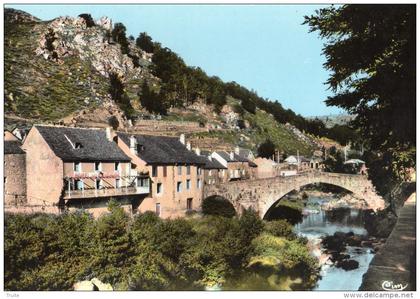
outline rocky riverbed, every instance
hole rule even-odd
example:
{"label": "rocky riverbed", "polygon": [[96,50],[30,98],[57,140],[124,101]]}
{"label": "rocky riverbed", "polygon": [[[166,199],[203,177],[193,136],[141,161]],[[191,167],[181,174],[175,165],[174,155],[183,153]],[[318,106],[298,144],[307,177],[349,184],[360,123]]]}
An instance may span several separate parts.
{"label": "rocky riverbed", "polygon": [[315,290],[357,290],[361,283],[362,277],[367,270],[369,264],[375,253],[384,244],[386,239],[369,236],[368,232],[365,228],[365,220],[367,213],[363,208],[363,202],[346,195],[342,196],[316,191],[306,192],[300,195],[305,202],[305,207],[302,212],[304,215],[301,223],[295,225],[295,230],[298,234],[307,238],[310,251],[318,259],[321,270],[321,279],[319,280]]}

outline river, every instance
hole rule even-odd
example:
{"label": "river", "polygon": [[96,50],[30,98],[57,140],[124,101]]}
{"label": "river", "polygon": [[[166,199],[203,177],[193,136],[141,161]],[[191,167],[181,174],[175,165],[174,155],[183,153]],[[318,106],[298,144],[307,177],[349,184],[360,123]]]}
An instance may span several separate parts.
{"label": "river", "polygon": [[348,291],[357,290],[361,284],[363,275],[367,270],[370,263],[374,255],[370,248],[347,246],[344,254],[350,255],[350,259],[357,261],[360,265],[356,269],[347,271],[337,267],[328,260],[328,255],[325,254],[321,242],[321,238],[325,236],[332,235],[336,232],[343,232],[345,233],[352,232],[357,235],[366,235],[367,233],[363,224],[363,211],[351,208],[328,211],[323,210],[321,207],[326,200],[322,198],[309,196],[307,205],[310,209],[306,208],[303,210],[304,216],[301,223],[296,224],[294,228],[297,234],[308,238],[308,244],[313,255],[319,258],[321,265],[321,277],[314,290],[324,291],[335,290]]}

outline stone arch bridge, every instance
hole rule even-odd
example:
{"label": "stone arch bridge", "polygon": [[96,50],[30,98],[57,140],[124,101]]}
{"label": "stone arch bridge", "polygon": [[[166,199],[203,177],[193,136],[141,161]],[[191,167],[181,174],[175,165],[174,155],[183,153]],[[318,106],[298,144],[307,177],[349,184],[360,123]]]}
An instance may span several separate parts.
{"label": "stone arch bridge", "polygon": [[317,183],[323,183],[338,186],[351,192],[357,198],[364,200],[369,208],[376,210],[383,209],[385,204],[383,198],[378,195],[370,180],[364,175],[357,175],[323,172],[309,172],[293,176],[267,178],[261,179],[233,181],[222,184],[214,185],[206,185],[204,188],[204,198],[217,195],[225,198],[231,202],[237,212],[240,213],[245,209],[251,208],[256,211],[262,219],[269,209],[284,196],[294,190],[298,190],[304,186]]}

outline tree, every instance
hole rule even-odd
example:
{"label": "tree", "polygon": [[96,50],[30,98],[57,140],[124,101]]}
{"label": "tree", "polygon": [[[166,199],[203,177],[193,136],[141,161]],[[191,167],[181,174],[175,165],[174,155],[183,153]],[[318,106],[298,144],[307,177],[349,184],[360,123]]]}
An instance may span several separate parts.
{"label": "tree", "polygon": [[83,13],[85,14],[81,14],[77,17],[81,17],[80,18],[84,19],[87,27],[94,27],[96,25],[91,15],[89,14]]}
{"label": "tree", "polygon": [[121,206],[113,198],[108,205],[109,213],[102,216],[96,221],[94,229],[94,235],[95,245],[91,250],[92,263],[91,267],[94,277],[98,277],[102,281],[113,285],[118,284],[124,284],[128,285],[127,277],[128,273],[128,269],[131,264],[133,256],[133,248],[128,228],[130,219]]}
{"label": "tree", "polygon": [[153,53],[154,49],[154,44],[151,37],[145,32],[141,32],[136,40],[136,44],[139,48],[148,53]]}
{"label": "tree", "polygon": [[340,173],[344,172],[344,159],[340,151],[338,151],[335,147],[331,147],[330,150],[329,154],[327,158],[324,162],[325,167],[325,171],[329,172],[333,172]]}
{"label": "tree", "polygon": [[167,112],[163,98],[161,94],[156,92],[152,91],[146,81],[144,81],[142,85],[140,96],[140,104],[150,112],[165,115]]}
{"label": "tree", "polygon": [[270,139],[266,139],[266,141],[261,144],[260,145],[257,150],[258,154],[259,157],[270,158],[275,154],[275,145]]}
{"label": "tree", "polygon": [[222,197],[217,196],[213,196],[207,198],[202,201],[202,211],[204,215],[215,215],[230,218],[234,217],[236,214],[236,212],[232,204],[226,199]]}
{"label": "tree", "polygon": [[416,5],[344,5],[339,7],[333,6],[317,11],[315,15],[305,17],[304,23],[310,26],[310,32],[317,31],[321,37],[327,40],[322,53],[328,58],[324,66],[331,73],[327,83],[335,94],[326,100],[327,105],[340,107],[357,116],[352,124],[360,130],[363,138],[369,142],[370,150],[376,155],[392,155],[392,159],[385,159],[382,165],[383,169],[388,169],[388,178],[401,179],[400,174],[394,170],[415,166],[415,161],[416,125]]}
{"label": "tree", "polygon": [[111,33],[112,39],[116,42],[120,44],[122,54],[128,54],[129,52],[128,41],[126,35],[126,27],[121,23],[116,23]]}
{"label": "tree", "polygon": [[134,114],[134,110],[131,104],[130,99],[125,92],[124,85],[122,79],[118,74],[114,73],[110,73],[109,75],[110,83],[109,92],[111,96],[111,97],[120,107],[125,113],[128,116],[126,117],[130,117]]}

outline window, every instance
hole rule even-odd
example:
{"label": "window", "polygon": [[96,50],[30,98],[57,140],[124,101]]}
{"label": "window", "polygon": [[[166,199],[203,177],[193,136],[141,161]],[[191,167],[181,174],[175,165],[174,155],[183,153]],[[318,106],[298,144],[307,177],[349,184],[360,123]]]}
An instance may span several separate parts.
{"label": "window", "polygon": [[187,201],[187,210],[190,211],[192,210],[193,206],[193,200],[192,198],[188,198]]}
{"label": "window", "polygon": [[182,183],[181,182],[177,182],[177,192],[181,192],[182,190]]}
{"label": "window", "polygon": [[102,180],[100,179],[96,179],[95,184],[95,186],[97,190],[102,189]]}
{"label": "window", "polygon": [[157,177],[157,166],[152,166],[152,177]]}
{"label": "window", "polygon": [[182,167],[180,164],[178,167],[177,165],[178,171],[178,175],[182,175]]}
{"label": "window", "polygon": [[77,180],[75,181],[76,183],[76,189],[79,190],[84,190],[84,184],[82,180]]}
{"label": "window", "polygon": [[212,170],[209,170],[209,176],[212,176]]}
{"label": "window", "polygon": [[102,170],[102,167],[101,162],[95,162],[95,171],[98,172]]}
{"label": "window", "polygon": [[149,179],[147,178],[138,178],[137,181],[137,187],[149,187]]}
{"label": "window", "polygon": [[161,212],[161,208],[160,203],[156,203],[156,208],[155,209],[157,217],[158,216],[160,216]]}
{"label": "window", "polygon": [[199,167],[197,167],[197,175],[201,175],[201,168]]}
{"label": "window", "polygon": [[190,187],[191,183],[189,179],[187,180],[186,181],[186,189],[189,190],[191,186]]}
{"label": "window", "polygon": [[163,176],[166,177],[167,175],[167,167],[165,166],[163,166]]}
{"label": "window", "polygon": [[121,182],[119,178],[116,178],[115,182],[115,186],[116,188],[120,188],[121,186]]}
{"label": "window", "polygon": [[161,194],[163,191],[162,183],[157,183],[157,194]]}
{"label": "window", "polygon": [[201,187],[201,181],[199,178],[197,181],[197,189],[200,189]]}
{"label": "window", "polygon": [[116,171],[120,171],[120,163],[119,162],[115,162],[115,169],[114,170]]}
{"label": "window", "polygon": [[191,170],[190,165],[187,165],[187,175],[190,175],[191,174]]}
{"label": "window", "polygon": [[74,162],[74,171],[77,172],[81,172],[81,163],[79,162]]}
{"label": "window", "polygon": [[83,147],[81,143],[77,142],[75,144],[75,149],[81,149]]}

